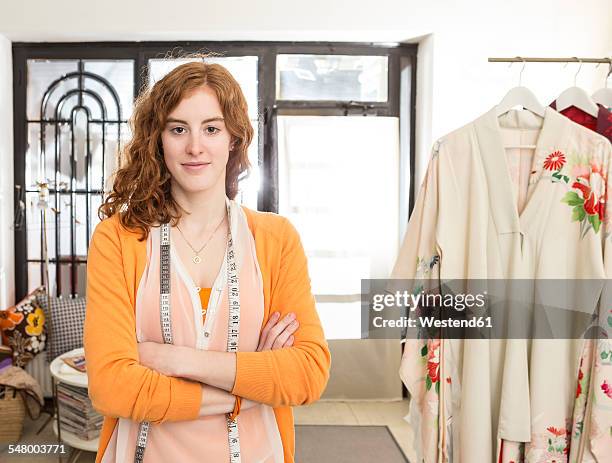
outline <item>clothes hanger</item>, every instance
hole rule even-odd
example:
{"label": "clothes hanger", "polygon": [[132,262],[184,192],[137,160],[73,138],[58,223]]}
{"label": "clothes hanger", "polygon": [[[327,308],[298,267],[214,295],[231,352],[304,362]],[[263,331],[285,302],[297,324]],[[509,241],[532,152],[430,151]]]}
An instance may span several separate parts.
{"label": "clothes hanger", "polygon": [[573,106],[596,118],[598,114],[599,109],[595,102],[591,98],[584,89],[577,87],[576,84],[577,77],[582,67],[582,61],[578,60],[580,64],[577,72],[574,77],[574,86],[565,90],[557,97],[555,105],[558,112]]}
{"label": "clothes hanger", "polygon": [[[522,81],[522,74],[525,68],[526,62],[523,58],[523,65],[519,74],[519,82],[518,86],[513,88],[508,91],[496,108],[496,114],[497,118],[518,106],[533,113],[538,116],[544,119],[546,110],[544,106],[539,101],[532,91],[521,85]],[[504,148],[527,149],[535,149],[537,145],[529,144],[508,145],[504,144]]]}
{"label": "clothes hanger", "polygon": [[523,58],[523,65],[519,74],[519,85],[508,91],[496,108],[496,115],[499,117],[517,106],[521,107],[543,118],[545,114],[545,108],[537,99],[533,92],[527,88],[521,85],[522,79],[522,74],[525,68],[526,62]]}
{"label": "clothes hanger", "polygon": [[596,91],[592,96],[593,101],[600,104],[608,109],[612,108],[612,89],[608,87],[608,80],[612,74],[612,56],[609,62],[609,69],[607,74],[604,80],[604,87]]}

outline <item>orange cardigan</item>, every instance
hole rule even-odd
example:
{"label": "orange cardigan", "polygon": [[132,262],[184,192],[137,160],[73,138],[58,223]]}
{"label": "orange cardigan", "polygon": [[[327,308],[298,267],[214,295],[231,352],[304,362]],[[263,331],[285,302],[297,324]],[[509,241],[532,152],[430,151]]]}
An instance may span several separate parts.
{"label": "orange cardigan", "polygon": [[[202,391],[200,383],[163,375],[139,364],[135,328],[135,304],[137,288],[146,263],[146,241],[138,241],[138,233],[123,229],[116,215],[101,222],[96,228],[90,243],[87,272],[87,304],[84,339],[90,395],[94,408],[105,416],[96,462],[100,461],[119,417],[155,423],[195,419],[199,413]],[[243,207],[251,231],[254,236],[257,256],[262,274],[265,301],[263,327],[272,311],[295,312],[300,323],[292,348],[261,352],[237,352],[236,379],[231,394],[273,406],[283,446],[285,463],[294,462],[294,426],[291,406],[307,404],[318,400],[327,383],[331,359],[311,290],[306,257],[297,231],[286,218],[270,213],[257,212]]]}

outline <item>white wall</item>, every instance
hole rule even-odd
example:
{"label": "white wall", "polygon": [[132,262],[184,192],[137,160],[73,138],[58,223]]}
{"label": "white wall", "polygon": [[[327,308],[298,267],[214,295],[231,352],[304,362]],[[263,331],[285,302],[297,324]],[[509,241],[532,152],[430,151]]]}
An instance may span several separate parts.
{"label": "white wall", "polygon": [[12,110],[13,106],[12,93],[12,75],[11,42],[0,35],[0,309],[11,306],[14,300],[14,237],[12,225],[13,219],[13,126]]}
{"label": "white wall", "polygon": [[[520,65],[495,64],[486,62],[490,56],[573,56],[596,57],[612,56],[612,2],[608,0],[590,0],[583,2],[572,0],[454,0],[355,0],[351,1],[325,0],[292,1],[272,0],[227,0],[223,2],[192,0],[169,2],[164,0],[130,1],[108,0],[104,2],[55,0],[51,1],[23,0],[0,5],[0,33],[14,41],[185,40],[324,40],[336,41],[417,42],[421,43],[419,60],[417,106],[417,178],[419,183],[427,161],[432,140],[468,122],[495,104],[509,88],[517,84]],[[523,75],[523,83],[534,91],[543,103],[548,103],[566,87],[572,85],[577,65],[545,64],[529,64]],[[577,84],[592,92],[603,85],[607,66],[584,65]],[[0,102],[8,99],[11,66],[0,66]],[[3,173],[12,160],[2,154],[0,169]],[[13,133],[5,127],[7,121],[5,115],[0,117],[3,133]],[[7,261],[3,252],[0,261]]]}

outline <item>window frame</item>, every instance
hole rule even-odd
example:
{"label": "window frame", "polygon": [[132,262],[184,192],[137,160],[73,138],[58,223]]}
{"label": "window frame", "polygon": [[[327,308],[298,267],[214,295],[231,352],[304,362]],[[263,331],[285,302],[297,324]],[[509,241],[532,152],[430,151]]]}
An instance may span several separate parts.
{"label": "window frame", "polygon": [[[216,52],[226,56],[258,56],[258,153],[262,182],[258,203],[258,210],[278,212],[278,165],[276,131],[276,115],[386,116],[400,118],[400,163],[399,168],[400,202],[400,227],[406,221],[414,203],[415,137],[417,44],[358,42],[279,42],[245,41],[184,41],[180,42],[139,42],[13,43],[13,76],[14,186],[25,186],[25,156],[27,145],[27,61],[33,59],[106,59],[110,60],[129,59],[134,60],[134,98],[148,83],[148,59],[164,58],[171,49],[175,55],[185,52]],[[276,57],[280,54],[347,55],[386,55],[388,59],[388,102],[365,102],[351,103],[344,101],[289,101],[276,99]],[[26,228],[15,229],[15,292],[17,301],[27,294],[28,282]],[[15,208],[19,198],[15,194]]]}

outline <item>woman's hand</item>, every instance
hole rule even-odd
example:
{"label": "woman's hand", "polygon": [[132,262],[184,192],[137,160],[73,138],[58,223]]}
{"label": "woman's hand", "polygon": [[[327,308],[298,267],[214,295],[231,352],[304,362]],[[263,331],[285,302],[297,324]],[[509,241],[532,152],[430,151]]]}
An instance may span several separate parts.
{"label": "woman's hand", "polygon": [[154,370],[164,375],[171,376],[178,376],[178,367],[183,356],[185,347],[153,342],[142,342],[138,343],[139,363],[144,366]]}
{"label": "woman's hand", "polygon": [[299,322],[295,319],[295,314],[291,313],[280,320],[280,312],[274,312],[270,317],[260,335],[257,351],[273,350],[292,346],[294,341],[293,333],[296,331],[299,326]]}
{"label": "woman's hand", "polygon": [[[236,369],[236,359],[234,353],[197,350],[197,349],[169,344],[150,342],[138,342],[139,363],[166,376],[181,377],[200,382],[227,391],[231,391],[235,382]],[[293,333],[298,329],[299,323],[295,318],[295,314],[291,313],[281,319],[279,312],[274,312],[261,332],[257,351],[273,350],[292,346],[294,341]]]}

